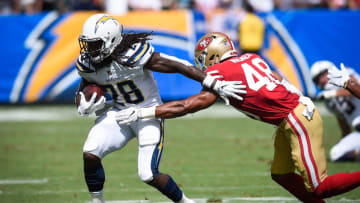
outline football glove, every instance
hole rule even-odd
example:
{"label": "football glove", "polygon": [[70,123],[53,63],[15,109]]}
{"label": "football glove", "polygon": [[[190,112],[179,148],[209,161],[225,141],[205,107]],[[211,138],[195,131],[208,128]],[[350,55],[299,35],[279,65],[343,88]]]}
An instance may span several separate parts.
{"label": "football glove", "polygon": [[[207,73],[207,75],[202,83],[204,87],[211,88],[224,100],[226,105],[230,105],[229,98],[232,97],[239,100],[243,100],[243,97],[237,94],[246,94],[246,85],[242,85],[242,81],[225,81],[217,80],[215,79],[222,78],[223,78],[223,76],[218,74],[218,70],[214,70]],[[215,84],[212,88],[212,85],[215,80]],[[217,74],[218,75],[211,75],[213,74]]]}
{"label": "football glove", "polygon": [[155,114],[156,106],[152,106],[154,107],[145,108],[141,108],[139,109],[135,107],[130,107],[126,109],[120,111],[116,113],[115,117],[116,121],[120,124],[128,124],[132,122],[139,120],[137,119],[151,118],[155,118]]}
{"label": "football glove", "polygon": [[104,96],[103,96],[96,102],[95,103],[95,99],[98,93],[94,92],[89,101],[87,101],[83,92],[79,92],[81,98],[80,99],[80,103],[78,107],[78,111],[79,115],[83,117],[87,117],[88,116],[94,112],[99,110],[105,107],[105,102],[106,100]]}
{"label": "football glove", "polygon": [[349,79],[350,79],[349,74],[346,69],[342,62],[340,65],[341,69],[342,70],[338,70],[335,66],[333,66],[329,69],[328,74],[329,83],[340,87],[346,88],[347,83]]}
{"label": "football glove", "polygon": [[317,95],[316,99],[321,100],[326,99],[330,99],[336,97],[336,94],[337,90],[325,90],[321,92]]}
{"label": "football glove", "polygon": [[116,121],[120,124],[128,124],[137,120],[138,120],[139,114],[139,109],[138,109],[134,107],[129,107],[129,108],[122,110],[116,113],[115,117]]}

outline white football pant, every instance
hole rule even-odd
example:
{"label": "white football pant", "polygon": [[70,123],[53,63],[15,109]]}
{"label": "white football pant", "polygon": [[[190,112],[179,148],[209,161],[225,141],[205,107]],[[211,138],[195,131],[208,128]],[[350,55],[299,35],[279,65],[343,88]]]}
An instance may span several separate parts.
{"label": "white football pant", "polygon": [[83,152],[87,152],[93,154],[101,159],[110,153],[123,148],[132,138],[136,137],[138,140],[139,149],[138,156],[138,174],[141,180],[145,182],[150,182],[158,172],[158,168],[161,158],[163,146],[163,122],[159,119],[149,119],[139,120],[129,124],[119,125],[115,119],[115,115],[118,110],[112,109],[98,118],[89,133],[83,148]]}
{"label": "white football pant", "polygon": [[348,152],[356,149],[360,149],[360,132],[356,132],[356,131],[349,134],[343,138],[335,145],[331,148],[330,153],[330,157],[331,161],[335,161],[341,157]]}

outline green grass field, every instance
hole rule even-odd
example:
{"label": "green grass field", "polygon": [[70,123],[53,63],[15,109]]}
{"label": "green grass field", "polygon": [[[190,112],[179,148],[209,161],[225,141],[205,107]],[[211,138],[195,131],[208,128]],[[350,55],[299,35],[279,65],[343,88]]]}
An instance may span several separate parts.
{"label": "green grass field", "polygon": [[[228,198],[232,202],[268,202],[273,197],[294,198],[271,180],[269,172],[273,154],[273,139],[274,127],[250,119],[238,117],[239,118],[195,118],[167,120],[165,128],[165,146],[160,171],[171,174],[189,198],[204,198],[211,202],[216,202]],[[84,203],[90,200],[82,172],[82,146],[94,119],[83,119],[72,115],[62,120],[34,121],[0,121],[0,203],[35,203],[43,202],[58,203],[79,202]],[[114,202],[121,200],[133,200],[168,201],[158,191],[143,183],[137,176],[137,145],[136,140],[132,140],[123,150],[108,155],[103,161],[107,180],[105,186],[105,199]],[[333,116],[324,116],[326,152],[340,137],[340,131]],[[328,163],[328,173],[360,171],[360,163]],[[326,202],[360,202],[360,188],[353,191],[329,200]],[[54,115],[75,112],[74,107],[51,107]],[[10,116],[17,107],[0,107],[0,113],[3,117]],[[294,200],[275,200],[271,202],[297,202]],[[42,107],[32,107],[31,109],[42,110]],[[249,196],[249,200],[240,199]],[[265,197],[256,201],[256,197]]]}

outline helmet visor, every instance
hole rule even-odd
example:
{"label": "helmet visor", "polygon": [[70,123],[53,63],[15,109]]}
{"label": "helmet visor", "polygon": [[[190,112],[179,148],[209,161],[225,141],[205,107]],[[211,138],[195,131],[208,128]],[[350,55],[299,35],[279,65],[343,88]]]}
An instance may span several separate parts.
{"label": "helmet visor", "polygon": [[80,54],[83,56],[88,57],[92,60],[95,61],[102,60],[101,58],[101,54],[104,48],[104,41],[99,38],[91,39],[91,40],[80,37],[79,40],[80,50]]}

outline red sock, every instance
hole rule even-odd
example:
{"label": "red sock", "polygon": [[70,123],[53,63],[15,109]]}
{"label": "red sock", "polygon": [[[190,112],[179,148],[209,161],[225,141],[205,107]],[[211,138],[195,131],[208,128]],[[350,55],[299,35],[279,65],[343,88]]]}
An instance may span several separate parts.
{"label": "red sock", "polygon": [[315,196],[313,192],[308,192],[305,188],[304,181],[302,177],[294,173],[290,173],[292,174],[278,175],[272,174],[272,179],[275,181],[287,190],[297,198],[301,201],[307,203],[325,203],[325,201]]}
{"label": "red sock", "polygon": [[329,176],[323,180],[317,188],[316,187],[315,193],[318,197],[325,198],[333,196],[347,192],[359,186],[360,186],[360,172],[355,172],[351,173],[340,173]]}

